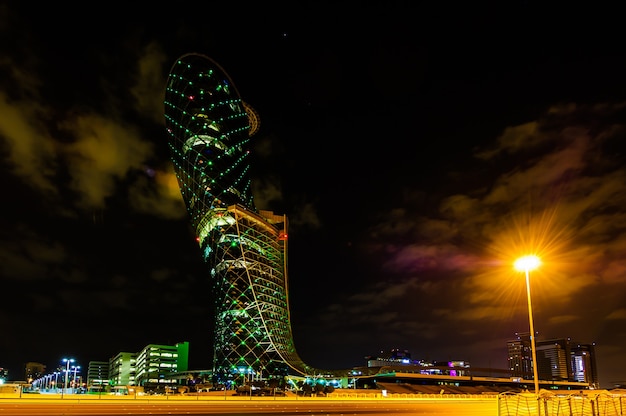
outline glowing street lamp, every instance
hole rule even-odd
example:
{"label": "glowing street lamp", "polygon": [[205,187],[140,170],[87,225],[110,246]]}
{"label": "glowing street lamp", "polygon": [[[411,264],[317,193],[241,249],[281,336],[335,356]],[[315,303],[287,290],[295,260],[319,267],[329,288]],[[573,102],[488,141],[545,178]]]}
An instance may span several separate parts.
{"label": "glowing street lamp", "polygon": [[531,255],[527,255],[516,260],[514,266],[516,270],[525,272],[526,282],[527,296],[530,331],[532,362],[534,383],[535,394],[539,394],[538,368],[537,367],[536,353],[535,336],[533,321],[531,297],[529,272],[540,266],[541,262],[537,256]]}
{"label": "glowing street lamp", "polygon": [[62,361],[67,364],[66,365],[65,376],[65,380],[64,385],[62,391],[62,398],[63,396],[64,390],[66,390],[67,389],[69,372],[70,370],[70,364],[76,360],[73,359],[63,358]]}
{"label": "glowing street lamp", "polygon": [[72,386],[74,390],[74,392],[76,392],[77,384],[77,370],[81,368],[80,366],[72,366],[72,368],[74,372],[72,384]]}

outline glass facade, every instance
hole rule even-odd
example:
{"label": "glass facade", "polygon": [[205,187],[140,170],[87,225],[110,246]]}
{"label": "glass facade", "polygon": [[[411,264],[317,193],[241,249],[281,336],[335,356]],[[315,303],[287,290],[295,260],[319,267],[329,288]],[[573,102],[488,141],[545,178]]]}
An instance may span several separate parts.
{"label": "glass facade", "polygon": [[249,145],[251,137],[259,128],[259,118],[256,112],[242,100],[230,77],[216,62],[202,54],[186,54],[179,58],[170,70],[165,93],[165,121],[171,157],[182,196],[204,260],[208,266],[213,289],[215,326],[213,360],[214,379],[235,381],[295,374],[302,375],[320,374],[325,371],[311,368],[302,361],[295,350],[290,320],[286,269],[287,217],[267,211],[257,211],[253,201],[249,172]]}

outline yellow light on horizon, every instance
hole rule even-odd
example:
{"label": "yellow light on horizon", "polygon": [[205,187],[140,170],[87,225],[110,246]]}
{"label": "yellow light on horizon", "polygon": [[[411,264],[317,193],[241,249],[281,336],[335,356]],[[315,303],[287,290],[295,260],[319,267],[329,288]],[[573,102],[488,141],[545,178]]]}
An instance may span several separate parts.
{"label": "yellow light on horizon", "polygon": [[537,256],[533,255],[528,255],[519,258],[514,262],[514,266],[516,270],[521,271],[530,271],[535,269],[541,265],[541,261]]}

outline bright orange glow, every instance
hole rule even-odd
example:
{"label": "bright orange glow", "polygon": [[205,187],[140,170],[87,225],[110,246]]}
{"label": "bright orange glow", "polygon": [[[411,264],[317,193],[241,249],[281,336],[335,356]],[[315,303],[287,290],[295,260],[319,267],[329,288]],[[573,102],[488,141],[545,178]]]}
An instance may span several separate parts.
{"label": "bright orange glow", "polygon": [[[472,306],[463,316],[468,320],[477,320],[489,317],[513,332],[524,323],[515,321],[523,317],[527,309],[524,283],[514,265],[517,259],[522,255],[533,255],[540,259],[540,266],[533,271],[533,300],[541,313],[546,307],[555,310],[577,292],[588,280],[582,275],[578,274],[581,270],[581,264],[590,262],[592,258],[587,250],[588,245],[574,246],[575,238],[575,230],[571,228],[571,217],[560,210],[557,205],[535,213],[524,208],[504,216],[491,218],[487,221],[481,231],[487,241],[477,244],[477,260],[472,263],[473,273],[464,283],[468,289],[467,303]],[[553,293],[560,293],[557,298]]]}
{"label": "bright orange glow", "polygon": [[537,256],[533,255],[528,255],[520,258],[515,261],[514,264],[515,269],[519,271],[530,271],[535,269],[541,265],[541,261]]}

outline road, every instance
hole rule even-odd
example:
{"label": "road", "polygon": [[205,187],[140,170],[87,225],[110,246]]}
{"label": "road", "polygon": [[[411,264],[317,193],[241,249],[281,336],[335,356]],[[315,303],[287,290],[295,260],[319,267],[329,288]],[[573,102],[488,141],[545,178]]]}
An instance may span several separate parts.
{"label": "road", "polygon": [[147,400],[106,400],[102,401],[90,400],[8,400],[0,399],[0,416],[71,415],[98,416],[121,415],[226,415],[307,416],[345,415],[364,416],[393,415],[446,416],[497,416],[497,399],[490,398],[480,399],[380,399],[376,400],[366,399],[283,399],[260,399],[255,400],[223,401],[214,400],[204,401],[174,400],[161,401]]}

